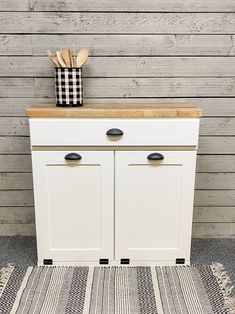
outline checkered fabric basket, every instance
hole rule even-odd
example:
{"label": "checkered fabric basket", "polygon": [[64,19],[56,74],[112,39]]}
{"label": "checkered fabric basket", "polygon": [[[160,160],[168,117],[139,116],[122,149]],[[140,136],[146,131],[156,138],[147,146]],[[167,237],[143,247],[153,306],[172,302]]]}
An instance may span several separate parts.
{"label": "checkered fabric basket", "polygon": [[55,88],[56,100],[57,106],[75,106],[73,107],[81,106],[83,105],[83,101],[82,78],[82,68],[55,68]]}

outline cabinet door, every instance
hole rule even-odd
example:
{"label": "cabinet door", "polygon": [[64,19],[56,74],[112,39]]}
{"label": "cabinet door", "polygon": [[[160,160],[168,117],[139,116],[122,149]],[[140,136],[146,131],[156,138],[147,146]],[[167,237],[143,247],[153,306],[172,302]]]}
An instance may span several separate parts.
{"label": "cabinet door", "polygon": [[33,163],[34,188],[35,198],[36,228],[37,235],[38,259],[40,263],[45,259],[51,259],[58,262],[97,261],[101,258],[106,258],[113,259],[113,179],[113,174],[114,152],[103,152],[81,151],[74,152],[83,158],[79,160],[66,160],[65,156],[72,152],[66,151],[32,151]]}
{"label": "cabinet door", "polygon": [[[192,217],[196,151],[122,151],[116,152],[115,167],[115,197],[116,201],[115,214],[116,223],[115,236],[115,258],[118,260],[122,258],[129,258],[136,261],[175,261],[176,258],[184,258],[189,261],[190,253]],[[159,153],[163,155],[164,159],[154,160],[149,160],[148,156],[153,153]],[[152,157],[158,158],[162,157],[157,154]]]}

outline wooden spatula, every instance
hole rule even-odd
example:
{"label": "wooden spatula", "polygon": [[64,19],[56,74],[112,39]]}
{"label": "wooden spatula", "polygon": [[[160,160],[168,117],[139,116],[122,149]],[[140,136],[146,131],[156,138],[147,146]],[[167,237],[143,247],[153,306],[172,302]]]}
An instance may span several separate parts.
{"label": "wooden spatula", "polygon": [[48,56],[52,63],[58,67],[60,67],[60,65],[57,59],[49,49],[47,52]]}
{"label": "wooden spatula", "polygon": [[76,66],[74,65],[73,54],[75,52],[71,52],[73,51],[70,47],[70,56],[71,58],[70,62],[72,67]]}
{"label": "wooden spatula", "polygon": [[84,49],[80,50],[77,56],[76,61],[76,65],[77,67],[81,67],[87,60],[89,52],[87,49]]}
{"label": "wooden spatula", "polygon": [[67,67],[71,67],[72,66],[71,61],[71,55],[70,48],[61,48],[61,55]]}
{"label": "wooden spatula", "polygon": [[61,52],[62,51],[56,51],[57,58],[61,67],[67,67],[62,57]]}

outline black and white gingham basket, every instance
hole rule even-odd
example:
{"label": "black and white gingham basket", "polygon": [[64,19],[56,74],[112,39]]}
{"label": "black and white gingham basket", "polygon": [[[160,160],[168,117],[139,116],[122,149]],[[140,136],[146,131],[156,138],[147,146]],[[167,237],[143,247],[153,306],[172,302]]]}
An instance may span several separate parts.
{"label": "black and white gingham basket", "polygon": [[56,100],[57,106],[74,106],[74,107],[83,105],[83,101],[82,78],[82,68],[55,68],[55,88]]}

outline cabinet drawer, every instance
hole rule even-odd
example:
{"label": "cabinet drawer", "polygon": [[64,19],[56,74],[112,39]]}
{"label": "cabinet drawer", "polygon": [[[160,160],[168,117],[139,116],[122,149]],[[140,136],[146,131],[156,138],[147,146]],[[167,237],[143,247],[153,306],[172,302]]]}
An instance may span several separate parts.
{"label": "cabinet drawer", "polygon": [[[199,119],[195,118],[158,119],[76,119],[70,118],[66,119],[36,118],[30,118],[31,145],[34,146],[197,146],[199,125]],[[114,128],[122,131],[123,135],[119,136],[111,135],[106,135],[107,131]]]}
{"label": "cabinet drawer", "polygon": [[190,260],[190,243],[192,220],[193,197],[196,156],[196,151],[170,151],[155,150],[151,151],[117,151],[115,154],[115,223],[116,259],[127,257],[133,261],[156,260],[174,261],[180,257],[186,260]]}
{"label": "cabinet drawer", "polygon": [[113,259],[113,223],[114,157],[113,151],[100,151],[96,152],[86,151],[32,151],[34,182],[35,210],[36,217],[38,257],[39,263],[42,265],[44,259],[52,259],[53,263],[60,262],[98,262],[100,258],[106,258]]}

